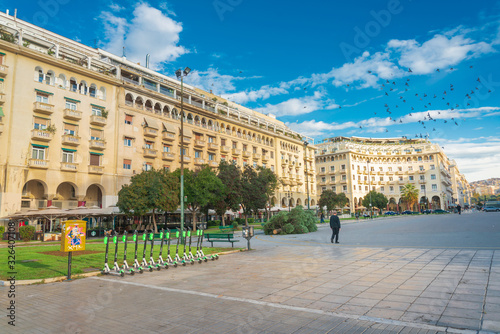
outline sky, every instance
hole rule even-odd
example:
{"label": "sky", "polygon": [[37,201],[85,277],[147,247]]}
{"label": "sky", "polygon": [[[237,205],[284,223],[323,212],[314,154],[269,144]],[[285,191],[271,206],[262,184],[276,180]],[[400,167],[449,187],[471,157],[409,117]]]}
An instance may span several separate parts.
{"label": "sky", "polygon": [[456,161],[469,182],[500,176],[500,1],[357,0],[345,1],[300,1],[272,2],[260,0],[222,0],[118,1],[104,0],[74,1],[69,0],[13,1],[0,0],[0,11],[16,9],[19,18],[90,46],[100,48],[121,55],[125,46],[127,59],[144,64],[146,53],[151,55],[151,68],[173,77],[175,69],[189,66],[192,70],[186,82],[263,113],[273,114],[294,130],[314,138],[316,142],[335,136],[426,138],[441,145],[448,156]]}

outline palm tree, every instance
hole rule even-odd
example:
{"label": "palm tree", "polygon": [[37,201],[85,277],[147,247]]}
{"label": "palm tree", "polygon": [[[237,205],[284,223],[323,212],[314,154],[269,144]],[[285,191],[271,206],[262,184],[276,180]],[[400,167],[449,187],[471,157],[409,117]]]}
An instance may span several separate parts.
{"label": "palm tree", "polygon": [[419,190],[412,184],[406,184],[403,188],[401,192],[401,197],[403,201],[407,204],[407,209],[411,211],[414,205],[418,200],[419,194]]}

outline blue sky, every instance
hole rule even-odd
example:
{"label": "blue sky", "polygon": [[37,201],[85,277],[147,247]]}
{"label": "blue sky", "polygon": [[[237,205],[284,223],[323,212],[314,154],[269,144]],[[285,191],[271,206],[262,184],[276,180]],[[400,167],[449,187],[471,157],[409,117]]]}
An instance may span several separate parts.
{"label": "blue sky", "polygon": [[[17,1],[18,17],[70,38],[119,54],[126,47],[127,58],[143,64],[147,53],[151,54],[151,64],[159,71],[171,76],[178,67],[188,66],[194,70],[186,80],[190,83],[264,113],[271,113],[295,130],[313,137],[317,141],[333,136],[390,137],[428,137],[442,146],[450,158],[454,158],[469,181],[500,176],[500,1],[429,1],[425,0],[345,1],[304,1],[271,2],[258,0],[202,0],[140,1],[91,1],[47,0],[38,2]],[[0,0],[1,11],[14,10],[13,2]]]}

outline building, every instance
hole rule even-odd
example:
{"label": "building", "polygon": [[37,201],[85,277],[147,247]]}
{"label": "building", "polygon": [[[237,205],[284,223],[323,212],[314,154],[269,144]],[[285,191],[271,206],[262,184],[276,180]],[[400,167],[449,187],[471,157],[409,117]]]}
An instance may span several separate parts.
{"label": "building", "polygon": [[[153,168],[176,169],[180,167],[180,123],[181,87],[179,81],[113,54],[86,46],[0,12],[0,216],[6,216],[21,210],[37,209],[53,205],[65,209],[83,205],[107,207],[116,203],[119,190],[134,174]],[[297,205],[306,203],[306,184],[313,200],[316,194],[313,140],[291,130],[271,115],[264,115],[185,84],[183,89],[184,113],[184,167],[192,169],[205,164],[215,168],[221,160],[232,161],[242,167],[247,164],[270,167],[285,183],[275,195],[270,205],[286,204]]]}
{"label": "building", "polygon": [[454,161],[450,161],[439,146],[424,139],[391,138],[377,139],[354,137],[335,137],[316,144],[316,167],[318,191],[318,197],[325,189],[330,189],[338,193],[343,192],[349,198],[351,210],[360,208],[364,196],[372,189],[383,194],[390,200],[386,208],[379,208],[385,210],[401,211],[406,209],[401,202],[401,188],[409,182],[421,191],[419,203],[414,209],[446,209],[459,203],[463,206],[470,205],[471,192],[470,187]]}

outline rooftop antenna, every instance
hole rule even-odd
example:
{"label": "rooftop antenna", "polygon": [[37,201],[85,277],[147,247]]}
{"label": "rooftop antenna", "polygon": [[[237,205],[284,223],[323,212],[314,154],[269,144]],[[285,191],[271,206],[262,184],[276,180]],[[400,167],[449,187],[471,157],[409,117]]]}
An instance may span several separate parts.
{"label": "rooftop antenna", "polygon": [[146,54],[146,66],[145,67],[149,69],[149,66],[150,54]]}
{"label": "rooftop antenna", "polygon": [[123,51],[122,56],[125,60],[126,58],[125,45],[124,47],[123,45]]}

